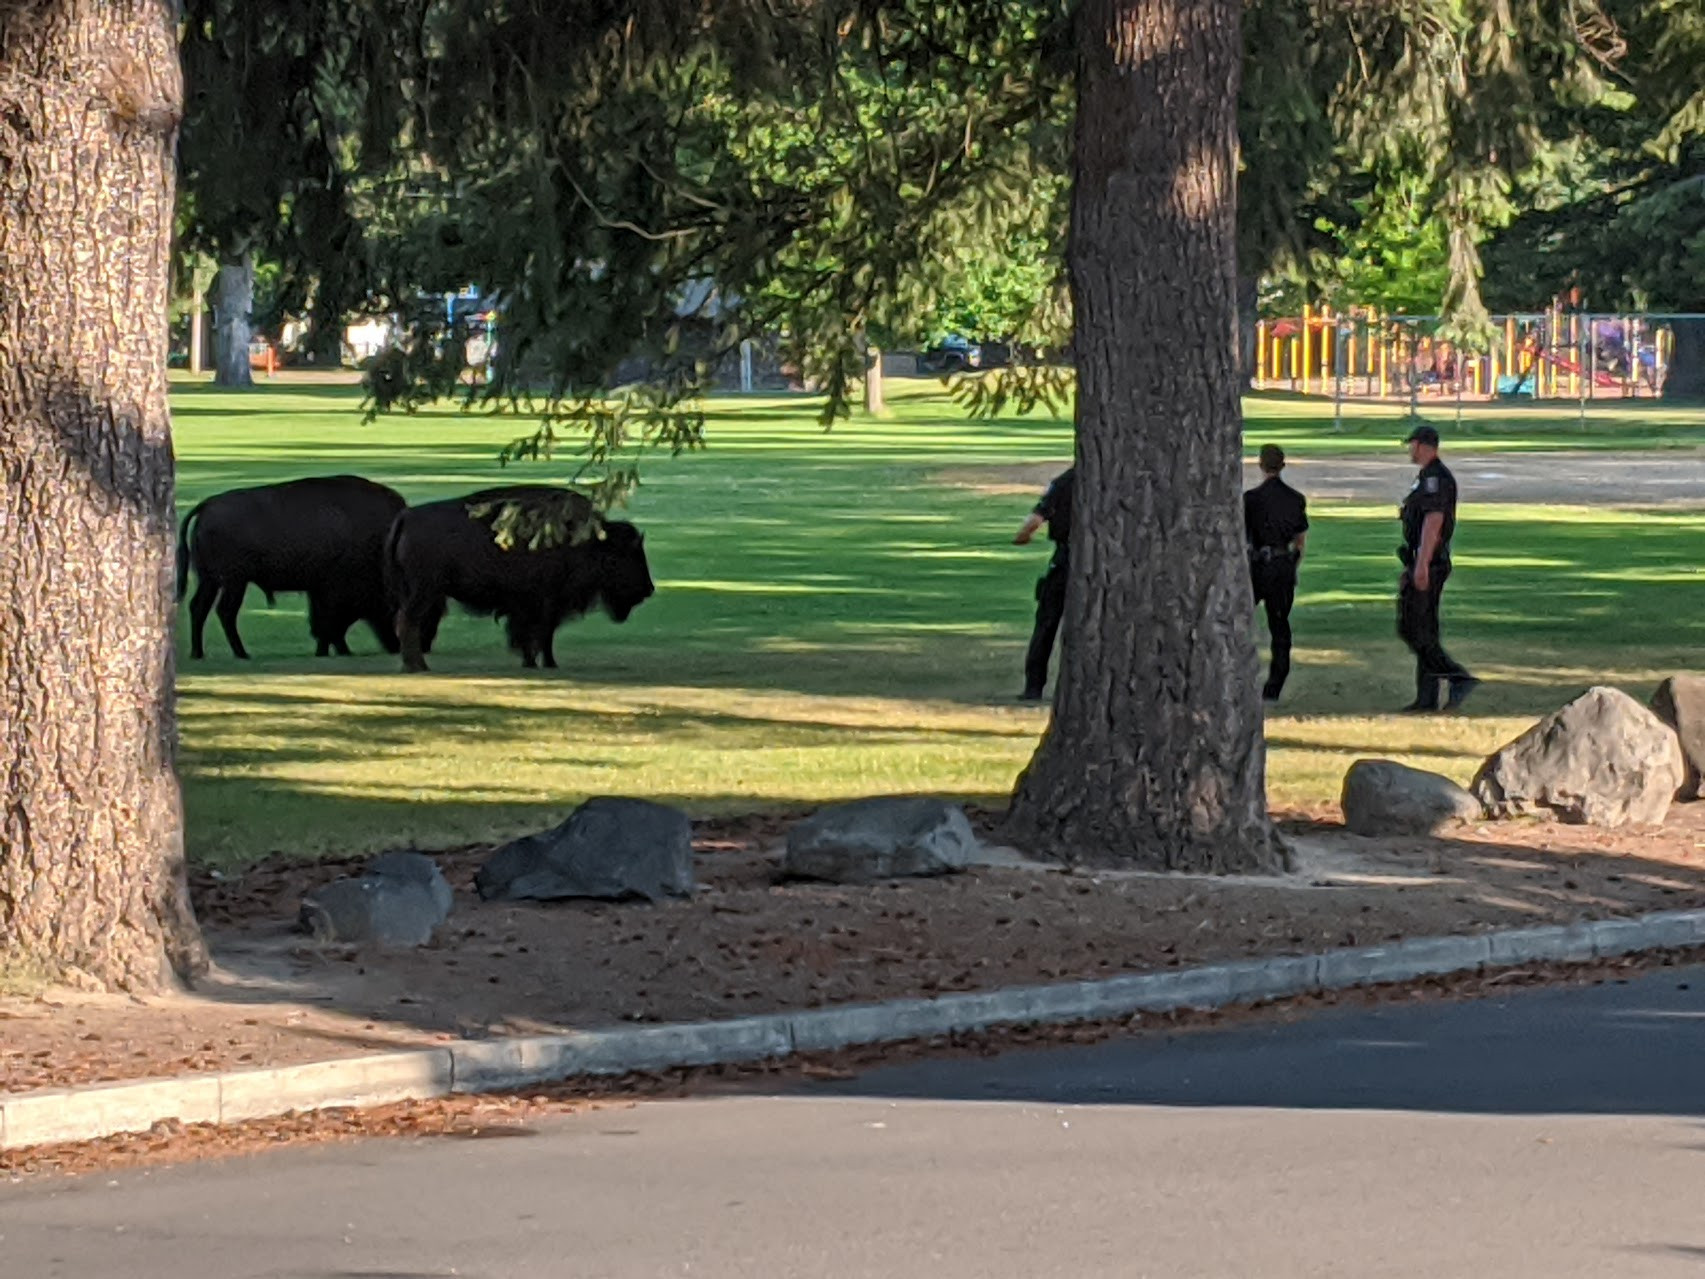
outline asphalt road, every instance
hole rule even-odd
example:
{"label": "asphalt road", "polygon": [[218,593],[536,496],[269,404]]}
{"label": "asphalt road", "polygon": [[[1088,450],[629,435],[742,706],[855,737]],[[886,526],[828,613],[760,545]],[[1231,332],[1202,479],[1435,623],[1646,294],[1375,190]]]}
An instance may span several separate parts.
{"label": "asphalt road", "polygon": [[368,1143],[151,1172],[0,1187],[0,1273],[8,1279],[154,1279],[720,1276],[754,1279],[1093,1277],[1546,1276],[1705,1276],[1705,969],[1665,971],[1626,986],[1519,993],[1498,1001],[1394,1007],[982,1059],[941,1059],[777,1097],[741,1095],[651,1104],[552,1122],[502,1140]]}
{"label": "asphalt road", "polygon": [[[1705,456],[1693,450],[1671,452],[1481,453],[1453,449],[1447,440],[1443,456],[1456,476],[1464,504],[1535,504],[1690,509],[1705,507]],[[1286,479],[1313,499],[1398,504],[1414,478],[1415,468],[1399,448],[1386,457],[1296,457],[1287,464]],[[1253,464],[1245,464],[1245,486],[1260,482],[1260,474]]]}

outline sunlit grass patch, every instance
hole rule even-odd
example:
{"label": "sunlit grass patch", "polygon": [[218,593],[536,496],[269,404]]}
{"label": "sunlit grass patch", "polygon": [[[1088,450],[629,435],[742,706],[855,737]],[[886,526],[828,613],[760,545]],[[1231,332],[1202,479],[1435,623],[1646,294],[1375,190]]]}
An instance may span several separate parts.
{"label": "sunlit grass patch", "polygon": [[[1047,714],[1013,702],[1046,547],[1009,544],[1036,493],[1004,481],[1016,464],[1045,478],[1070,455],[1069,426],[1056,418],[971,422],[933,387],[897,387],[892,417],[821,426],[805,398],[739,396],[712,402],[709,447],[699,455],[650,463],[628,514],[643,527],[659,592],[622,627],[596,616],[565,626],[558,641],[561,672],[523,672],[491,621],[451,616],[429,676],[407,677],[358,629],[356,659],[313,660],[300,596],[269,608],[253,594],[241,622],[255,662],[235,663],[214,626],[205,663],[182,662],[182,761],[193,856],[236,863],[277,849],[305,854],[493,839],[554,821],[592,793],[642,794],[706,812],[796,808],[870,793],[927,791],[998,803],[1029,758]],[[1319,502],[1298,598],[1296,672],[1269,724],[1271,797],[1280,804],[1330,802],[1353,758],[1381,754],[1466,779],[1485,752],[1592,682],[1616,682],[1643,697],[1661,676],[1694,664],[1705,641],[1705,602],[1692,570],[1705,543],[1705,514],[1533,506],[1467,506],[1445,607],[1447,645],[1489,681],[1462,719],[1416,720],[1388,714],[1413,696],[1411,659],[1395,637],[1395,493],[1391,504]],[[414,502],[562,472],[535,465],[499,468],[495,453],[519,426],[445,408],[363,425],[354,389],[292,385],[235,395],[181,385],[175,395],[182,504],[228,487],[348,471],[395,485]],[[1402,415],[1371,410],[1356,441],[1331,433],[1330,407],[1259,398],[1249,404],[1251,449],[1271,426],[1291,449],[1346,451],[1401,439]],[[1705,430],[1705,413],[1641,407],[1592,419],[1603,438],[1635,448]],[[1515,447],[1574,447],[1566,420],[1526,410],[1483,419],[1485,433]]]}

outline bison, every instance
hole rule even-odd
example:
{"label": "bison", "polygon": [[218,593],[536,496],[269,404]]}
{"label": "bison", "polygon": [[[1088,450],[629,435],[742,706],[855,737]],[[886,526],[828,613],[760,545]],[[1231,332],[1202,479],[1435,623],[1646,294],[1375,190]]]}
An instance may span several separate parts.
{"label": "bison", "polygon": [[[562,487],[530,485],[495,488],[407,509],[394,520],[386,540],[385,559],[388,588],[397,608],[396,623],[405,671],[426,671],[425,658],[450,599],[474,613],[492,615],[506,622],[510,646],[520,652],[524,667],[555,667],[554,634],[562,622],[601,605],[618,624],[654,592],[641,534],[631,523],[599,518],[585,496]],[[519,507],[532,521],[542,517],[557,533],[547,546],[523,537],[507,548],[498,541],[498,518],[510,507]]]}
{"label": "bison", "polygon": [[279,592],[307,592],[310,632],[316,642],[316,656],[350,654],[345,633],[358,620],[366,620],[388,653],[399,649],[390,602],[386,599],[383,554],[387,530],[407,503],[396,491],[356,476],[344,475],[304,479],[226,492],[199,503],[183,520],[179,539],[177,593],[182,600],[192,564],[199,580],[190,604],[192,658],[204,658],[203,628],[214,605],[234,656],[248,659],[236,621],[249,583],[260,587],[271,604]]}

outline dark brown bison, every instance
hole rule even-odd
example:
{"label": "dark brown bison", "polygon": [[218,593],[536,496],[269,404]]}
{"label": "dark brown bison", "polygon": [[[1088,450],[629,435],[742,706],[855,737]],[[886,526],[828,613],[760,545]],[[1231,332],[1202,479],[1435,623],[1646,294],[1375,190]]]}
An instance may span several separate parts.
{"label": "dark brown bison", "polygon": [[[654,592],[641,534],[630,522],[598,518],[585,496],[561,487],[530,485],[488,489],[459,498],[411,507],[395,518],[387,538],[385,556],[388,589],[397,606],[396,626],[406,671],[426,670],[425,658],[450,599],[472,612],[494,616],[506,622],[510,646],[520,652],[524,666],[556,666],[553,637],[562,622],[602,606],[618,624]],[[507,548],[498,541],[497,524],[509,508],[519,508],[533,527],[547,526],[557,531],[548,544],[533,545],[525,534]]]}
{"label": "dark brown bison", "polygon": [[357,620],[367,621],[388,653],[398,651],[392,608],[385,594],[383,551],[388,528],[407,502],[394,490],[359,477],[349,475],[311,478],[226,492],[201,502],[184,517],[179,538],[177,593],[182,600],[192,564],[199,582],[190,603],[191,657],[204,658],[203,630],[209,612],[215,608],[234,655],[248,659],[236,623],[248,585],[260,587],[271,604],[278,592],[304,592],[308,595],[309,627],[319,657],[333,651],[348,656],[347,631]]}

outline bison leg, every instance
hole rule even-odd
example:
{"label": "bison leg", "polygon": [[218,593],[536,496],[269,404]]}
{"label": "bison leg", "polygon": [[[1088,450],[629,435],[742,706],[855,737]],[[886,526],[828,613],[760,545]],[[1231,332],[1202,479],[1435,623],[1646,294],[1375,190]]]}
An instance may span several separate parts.
{"label": "bison leg", "polygon": [[423,653],[421,626],[406,610],[399,610],[396,623],[404,672],[422,672],[428,669]]}
{"label": "bison leg", "polygon": [[539,637],[539,646],[543,659],[543,665],[549,669],[557,669],[558,665],[554,652],[554,628],[542,627]]}
{"label": "bison leg", "polygon": [[217,608],[218,616],[234,656],[242,660],[247,660],[249,655],[244,646],[237,627],[237,620],[247,588],[247,582],[226,583],[220,593]]}
{"label": "bison leg", "polygon": [[429,669],[423,654],[420,625],[405,613],[399,612],[397,626],[403,668],[405,672],[423,672]]}
{"label": "bison leg", "polygon": [[446,604],[440,600],[426,612],[421,623],[421,650],[425,653],[431,653],[441,623],[446,613]]}
{"label": "bison leg", "polygon": [[536,669],[538,653],[531,621],[525,615],[511,615],[507,620],[506,626],[508,647],[520,654],[524,669]]}
{"label": "bison leg", "polygon": [[400,643],[394,620],[382,614],[375,614],[364,619],[385,652],[396,655],[400,650]]}
{"label": "bison leg", "polygon": [[399,608],[396,620],[396,631],[398,636],[403,668],[407,672],[423,672],[429,669],[424,656],[444,607],[441,601],[423,605],[417,600],[405,600]]}
{"label": "bison leg", "polygon": [[206,576],[201,576],[189,606],[191,629],[191,658],[199,660],[205,658],[203,637],[205,624],[220,592],[219,582]]}
{"label": "bison leg", "polygon": [[322,658],[329,655],[332,645],[332,640],[325,605],[315,593],[309,593],[308,598],[308,622],[311,636],[316,640],[315,658]]}

